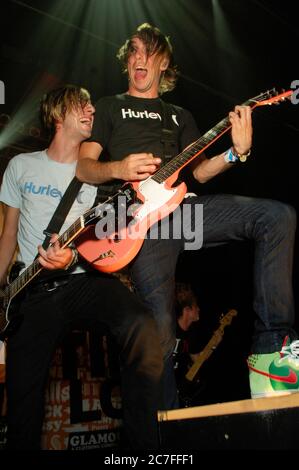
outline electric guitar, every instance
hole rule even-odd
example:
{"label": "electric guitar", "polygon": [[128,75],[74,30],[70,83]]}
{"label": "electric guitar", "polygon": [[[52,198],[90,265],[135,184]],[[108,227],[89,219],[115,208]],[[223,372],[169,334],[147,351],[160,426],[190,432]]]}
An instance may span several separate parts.
{"label": "electric guitar", "polygon": [[207,359],[208,359],[215,350],[223,338],[224,332],[224,328],[229,325],[230,325],[233,319],[237,314],[237,310],[231,309],[226,314],[221,316],[219,327],[215,331],[207,344],[199,354],[194,362],[178,385],[178,392],[181,403],[186,407],[191,406],[194,401],[201,393],[205,385],[197,376],[199,370]]}
{"label": "electric guitar", "polygon": [[[18,314],[17,301],[21,297],[21,293],[28,284],[44,269],[40,264],[36,258],[33,263],[30,265],[17,277],[8,285],[4,288],[0,290],[0,341],[4,341],[11,332],[15,329],[22,317]],[[105,211],[106,205],[112,205],[114,200],[124,193],[120,189],[115,195],[109,198],[104,202],[88,210],[82,215],[64,232],[59,236],[58,240],[62,248],[67,246],[81,233],[85,231],[90,224],[94,224],[96,220],[100,219]]]}
{"label": "electric guitar", "polygon": [[[77,249],[82,256],[97,269],[104,272],[113,272],[122,269],[136,256],[142,245],[147,232],[152,225],[167,216],[177,208],[184,198],[187,188],[184,182],[174,187],[180,171],[232,127],[227,116],[196,141],[145,180],[138,182],[126,183],[123,189],[125,199],[119,208],[115,204],[113,217],[107,217],[108,230],[102,220],[96,228],[97,235],[91,226],[76,242]],[[279,94],[273,89],[248,100],[244,105],[248,105],[253,109],[259,106],[277,104],[289,98],[293,92],[289,91]]]}
{"label": "electric guitar", "polygon": [[200,368],[203,364],[211,355],[223,338],[224,330],[226,326],[231,324],[233,317],[237,315],[237,311],[235,309],[231,309],[229,312],[220,319],[220,325],[217,330],[213,334],[213,335],[203,350],[202,350],[197,358],[184,377],[189,381],[193,381]]}

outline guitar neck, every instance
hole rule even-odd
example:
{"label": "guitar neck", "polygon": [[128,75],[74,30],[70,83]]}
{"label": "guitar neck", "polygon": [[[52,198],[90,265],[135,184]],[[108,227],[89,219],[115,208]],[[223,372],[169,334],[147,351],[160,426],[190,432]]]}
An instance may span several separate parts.
{"label": "guitar neck", "polygon": [[[175,173],[178,172],[199,155],[207,148],[224,134],[232,127],[228,117],[225,117],[212,128],[185,150],[173,158],[165,165],[155,173],[152,177],[153,180],[159,183],[163,183],[165,181]],[[248,100],[241,105],[244,106],[250,106],[253,110],[258,104],[256,101]]]}
{"label": "guitar neck", "polygon": [[220,325],[214,333],[209,341],[205,347],[200,353],[198,357],[185,376],[186,380],[192,381],[200,368],[204,362],[208,359],[218,345],[222,340],[224,332],[224,328],[231,323],[233,317],[237,316],[237,310],[231,309],[220,321]]}
{"label": "guitar neck", "polygon": [[[59,236],[58,241],[61,248],[68,246],[79,234],[89,224],[101,216],[101,207],[110,202],[119,195],[117,194],[114,196],[109,198],[103,203],[99,204],[93,208],[89,209],[81,216],[64,232]],[[24,270],[10,285],[6,287],[5,291],[5,295],[7,299],[11,299],[17,295],[24,287],[36,277],[43,268],[39,263],[36,258],[33,263]]]}
{"label": "guitar neck", "polygon": [[198,357],[190,368],[185,376],[187,380],[192,381],[200,368],[204,362],[208,359],[213,352],[217,345],[221,342],[223,334],[223,328],[220,327],[213,335],[212,337],[205,347],[200,353]]}
{"label": "guitar neck", "polygon": [[[40,264],[36,258],[33,263],[29,266],[6,288],[5,293],[7,298],[11,299],[14,297],[29,283],[41,272],[43,268]],[[70,244],[75,237],[84,229],[86,222],[87,217],[89,217],[93,210],[89,210],[79,218],[64,232],[59,236],[58,241],[62,249],[63,248]]]}
{"label": "guitar neck", "polygon": [[22,274],[17,277],[6,289],[6,293],[7,297],[11,299],[21,291],[42,269],[42,268],[37,259],[31,264],[31,265],[22,272]]}

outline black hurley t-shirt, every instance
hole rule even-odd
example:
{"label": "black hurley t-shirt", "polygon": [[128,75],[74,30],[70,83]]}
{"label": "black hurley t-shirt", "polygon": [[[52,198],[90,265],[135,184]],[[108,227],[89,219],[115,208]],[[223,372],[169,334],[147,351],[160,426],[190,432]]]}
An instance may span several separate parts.
{"label": "black hurley t-shirt", "polygon": [[[111,161],[119,161],[130,154],[143,152],[152,153],[154,156],[163,158],[164,152],[164,147],[162,141],[162,126],[165,121],[165,116],[163,119],[163,109],[160,98],[141,98],[135,97],[125,94],[120,94],[113,96],[103,97],[96,104],[96,111],[92,134],[89,141],[97,142],[103,147],[103,155],[99,158]],[[194,120],[190,112],[180,107],[173,105],[169,105],[171,113],[170,121],[174,137],[177,142],[177,151],[174,156],[200,137],[200,133]],[[108,183],[107,188],[115,187],[115,184]]]}

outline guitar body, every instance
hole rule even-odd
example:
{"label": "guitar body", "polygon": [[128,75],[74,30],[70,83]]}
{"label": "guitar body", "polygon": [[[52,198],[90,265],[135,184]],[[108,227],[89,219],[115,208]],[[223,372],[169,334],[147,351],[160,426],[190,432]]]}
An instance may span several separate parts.
{"label": "guitar body", "polygon": [[197,378],[191,382],[183,377],[177,385],[180,407],[188,407],[197,406],[201,405],[206,404],[206,394],[207,382],[202,378]]}
{"label": "guitar body", "polygon": [[[129,223],[112,225],[115,230],[99,233],[99,226],[88,227],[75,241],[78,251],[82,257],[92,264],[94,268],[107,273],[114,272],[123,268],[136,256],[142,245],[147,232],[151,226],[171,213],[177,208],[184,198],[187,189],[184,182],[175,187],[170,186],[177,179],[177,175],[173,175],[173,177],[162,183],[155,182],[151,177],[144,181],[131,184],[131,191],[133,191],[134,195],[125,209],[129,215]],[[115,218],[115,213],[113,213],[113,219],[120,221],[119,213]],[[98,223],[103,224],[103,219]]]}
{"label": "guitar body", "polygon": [[[125,209],[129,206],[129,214],[119,216],[117,209],[107,221],[108,231],[103,230],[105,224],[99,227],[103,220],[98,222],[97,226],[88,230],[75,242],[80,255],[93,265],[93,267],[103,272],[114,272],[123,268],[136,256],[141,247],[146,234],[152,225],[168,215],[176,209],[183,199],[187,189],[185,183],[173,186],[178,177],[180,171],[232,127],[230,120],[226,117],[194,143],[189,146],[182,152],[158,169],[156,173],[144,181],[125,185],[130,186],[132,190],[124,189],[119,193],[128,193],[133,191],[126,202]],[[283,92],[280,96],[274,89],[247,101],[243,105],[250,105],[253,110],[257,106],[275,103],[287,99],[291,96],[292,91]],[[138,200],[138,207],[136,208],[136,200]],[[124,224],[123,219],[129,219]],[[117,198],[117,194],[110,199]],[[118,220],[122,220],[120,226]]]}
{"label": "guitar body", "polygon": [[22,316],[19,313],[19,306],[21,299],[21,295],[16,299],[9,299],[8,304],[6,298],[2,296],[2,290],[0,293],[0,341],[4,341],[12,332],[16,330],[22,320]]}

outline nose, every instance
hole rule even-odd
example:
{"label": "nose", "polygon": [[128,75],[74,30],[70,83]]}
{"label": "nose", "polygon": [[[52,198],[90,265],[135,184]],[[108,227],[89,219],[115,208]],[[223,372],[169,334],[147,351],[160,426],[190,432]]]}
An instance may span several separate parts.
{"label": "nose", "polygon": [[146,52],[144,48],[140,48],[136,51],[135,58],[143,63],[147,62],[146,61]]}
{"label": "nose", "polygon": [[86,114],[91,115],[95,113],[95,107],[90,103],[89,103],[85,106],[84,110],[84,114]]}

